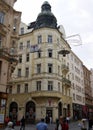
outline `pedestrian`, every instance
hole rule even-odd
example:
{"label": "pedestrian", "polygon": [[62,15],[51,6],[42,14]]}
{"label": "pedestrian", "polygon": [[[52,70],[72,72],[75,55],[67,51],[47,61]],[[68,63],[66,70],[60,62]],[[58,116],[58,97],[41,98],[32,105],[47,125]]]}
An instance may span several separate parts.
{"label": "pedestrian", "polygon": [[63,118],[62,126],[62,130],[69,130],[69,126],[67,122],[66,117]]}
{"label": "pedestrian", "polygon": [[67,123],[69,123],[70,119],[70,117],[68,115],[66,118]]}
{"label": "pedestrian", "polygon": [[61,116],[60,115],[59,119],[56,120],[56,126],[55,130],[62,130],[63,117]]}
{"label": "pedestrian", "polygon": [[52,117],[50,115],[50,124],[52,124]]}
{"label": "pedestrian", "polygon": [[92,130],[93,123],[93,119],[92,115],[89,119],[89,130]]}
{"label": "pedestrian", "polygon": [[5,126],[7,126],[7,125],[10,120],[11,119],[7,116],[6,118],[5,116]]}
{"label": "pedestrian", "polygon": [[87,130],[87,126],[86,119],[82,119],[81,122],[81,130]]}
{"label": "pedestrian", "polygon": [[41,122],[39,122],[36,126],[36,130],[48,130],[48,126],[47,125],[44,121],[44,117],[43,119],[42,117]]}
{"label": "pedestrian", "polygon": [[9,121],[6,128],[4,129],[7,130],[14,130],[13,126],[13,122]]}
{"label": "pedestrian", "polygon": [[21,129],[25,130],[25,120],[24,116],[23,116],[20,122],[21,128],[20,126],[20,130],[23,130]]}

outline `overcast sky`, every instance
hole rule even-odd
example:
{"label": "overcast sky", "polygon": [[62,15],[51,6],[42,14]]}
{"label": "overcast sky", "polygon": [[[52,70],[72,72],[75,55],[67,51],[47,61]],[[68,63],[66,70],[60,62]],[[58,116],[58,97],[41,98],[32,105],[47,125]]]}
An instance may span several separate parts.
{"label": "overcast sky", "polygon": [[[72,49],[75,53],[80,59],[83,63],[88,69],[93,68],[93,0],[47,0],[51,6],[51,10],[53,14],[54,14],[57,19],[58,26],[59,25],[63,25],[64,29],[65,29],[66,37],[71,36],[77,34],[79,34],[82,42],[82,45],[74,46],[77,45],[70,44],[72,48]],[[21,11],[22,13],[21,21],[27,24],[36,20],[37,16],[41,11],[41,5],[43,4],[44,0],[17,0],[14,7],[17,11]],[[75,37],[71,37],[74,38],[75,40]]]}

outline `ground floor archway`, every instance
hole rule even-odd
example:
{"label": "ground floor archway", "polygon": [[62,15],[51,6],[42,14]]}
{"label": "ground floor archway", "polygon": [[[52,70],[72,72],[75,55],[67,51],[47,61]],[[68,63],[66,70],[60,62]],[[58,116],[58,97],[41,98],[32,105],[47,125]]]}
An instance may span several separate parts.
{"label": "ground floor archway", "polygon": [[36,118],[35,114],[36,110],[36,106],[34,102],[32,101],[30,101],[26,103],[25,115],[26,123],[31,124],[35,123],[35,116]]}
{"label": "ground floor archway", "polygon": [[9,117],[11,121],[13,121],[14,124],[16,124],[18,113],[18,104],[16,102],[12,102],[10,105],[9,110]]}

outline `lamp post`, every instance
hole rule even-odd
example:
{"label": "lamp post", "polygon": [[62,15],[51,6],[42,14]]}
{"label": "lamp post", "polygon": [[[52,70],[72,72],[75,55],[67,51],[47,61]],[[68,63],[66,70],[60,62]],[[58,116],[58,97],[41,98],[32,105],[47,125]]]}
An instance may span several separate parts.
{"label": "lamp post", "polygon": [[60,54],[62,54],[64,58],[68,53],[69,55],[70,51],[63,49],[65,50],[61,50],[57,53]]}

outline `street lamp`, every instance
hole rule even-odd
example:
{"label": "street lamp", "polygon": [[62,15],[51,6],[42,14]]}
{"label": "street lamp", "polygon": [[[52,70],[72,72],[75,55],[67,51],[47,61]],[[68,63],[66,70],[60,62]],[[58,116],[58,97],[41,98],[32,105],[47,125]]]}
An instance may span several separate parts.
{"label": "street lamp", "polygon": [[65,50],[61,50],[57,53],[60,54],[62,54],[64,58],[68,53],[69,55],[70,51],[63,49]]}

